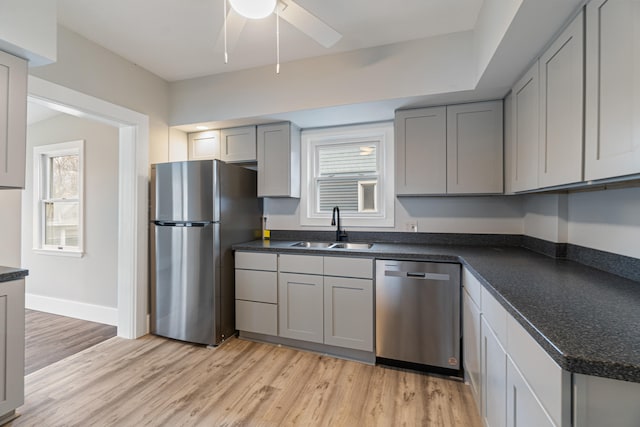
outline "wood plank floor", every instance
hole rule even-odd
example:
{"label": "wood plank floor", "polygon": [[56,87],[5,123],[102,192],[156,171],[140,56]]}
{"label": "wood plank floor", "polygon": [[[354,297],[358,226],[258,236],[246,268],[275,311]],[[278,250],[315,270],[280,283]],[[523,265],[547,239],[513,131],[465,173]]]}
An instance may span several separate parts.
{"label": "wood plank floor", "polygon": [[33,372],[108,339],[116,336],[116,327],[32,310],[26,309],[25,314],[25,376]]}
{"label": "wood plank floor", "polygon": [[277,346],[233,339],[214,350],[148,335],[137,340],[113,338],[26,376],[26,403],[17,411],[22,415],[9,426],[192,426],[451,426],[480,427],[481,423],[468,386],[460,382],[403,370],[363,364]]}

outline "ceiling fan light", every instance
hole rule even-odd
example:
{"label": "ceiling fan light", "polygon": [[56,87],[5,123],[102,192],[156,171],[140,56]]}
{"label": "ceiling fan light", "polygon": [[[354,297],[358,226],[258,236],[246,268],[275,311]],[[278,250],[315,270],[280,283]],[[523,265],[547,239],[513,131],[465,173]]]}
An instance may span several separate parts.
{"label": "ceiling fan light", "polygon": [[239,14],[247,18],[254,19],[261,19],[266,17],[273,13],[276,6],[277,0],[229,0],[232,8]]}

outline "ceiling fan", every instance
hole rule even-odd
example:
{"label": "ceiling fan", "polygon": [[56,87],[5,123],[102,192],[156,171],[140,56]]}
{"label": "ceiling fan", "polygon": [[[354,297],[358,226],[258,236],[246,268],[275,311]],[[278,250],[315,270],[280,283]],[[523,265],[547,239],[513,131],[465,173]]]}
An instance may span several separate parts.
{"label": "ceiling fan", "polygon": [[[260,19],[265,18],[272,14],[276,14],[276,32],[278,40],[278,58],[279,56],[279,18],[283,19],[327,49],[331,47],[341,39],[342,35],[336,31],[327,24],[293,1],[293,0],[223,0],[224,4],[225,20],[224,24],[220,31],[216,45],[216,51],[224,47],[226,64],[228,60],[228,53],[233,50],[248,19]],[[227,9],[227,1],[231,7]],[[279,57],[277,71],[279,73]]]}

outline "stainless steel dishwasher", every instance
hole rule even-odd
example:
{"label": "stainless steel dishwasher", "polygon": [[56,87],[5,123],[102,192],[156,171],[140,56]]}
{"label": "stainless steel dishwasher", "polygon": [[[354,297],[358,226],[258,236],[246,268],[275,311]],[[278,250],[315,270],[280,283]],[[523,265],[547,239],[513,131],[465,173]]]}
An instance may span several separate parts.
{"label": "stainless steel dishwasher", "polygon": [[377,260],[376,268],[376,354],[378,358],[412,363],[450,370],[460,370],[460,265],[451,263],[420,262]]}

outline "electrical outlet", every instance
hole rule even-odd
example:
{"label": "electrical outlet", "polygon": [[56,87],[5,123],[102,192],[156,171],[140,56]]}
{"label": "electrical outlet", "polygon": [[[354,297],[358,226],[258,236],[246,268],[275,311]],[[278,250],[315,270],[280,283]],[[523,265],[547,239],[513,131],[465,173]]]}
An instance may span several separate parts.
{"label": "electrical outlet", "polygon": [[418,230],[418,226],[417,222],[416,222],[409,221],[405,223],[405,227],[406,231],[411,232],[417,232]]}

